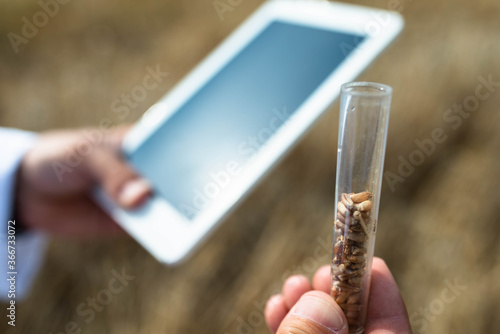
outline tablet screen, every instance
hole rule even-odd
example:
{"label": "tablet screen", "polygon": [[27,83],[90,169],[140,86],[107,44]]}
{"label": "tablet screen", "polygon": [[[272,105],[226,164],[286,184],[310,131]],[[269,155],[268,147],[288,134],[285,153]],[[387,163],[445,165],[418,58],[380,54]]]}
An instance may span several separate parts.
{"label": "tablet screen", "polygon": [[138,172],[151,181],[158,195],[163,197],[188,219],[192,219],[238,181],[252,157],[266,144],[273,135],[294,113],[301,105],[345,59],[356,45],[364,40],[361,36],[276,21],[271,23],[186,102],[160,127],[130,155],[129,159]]}

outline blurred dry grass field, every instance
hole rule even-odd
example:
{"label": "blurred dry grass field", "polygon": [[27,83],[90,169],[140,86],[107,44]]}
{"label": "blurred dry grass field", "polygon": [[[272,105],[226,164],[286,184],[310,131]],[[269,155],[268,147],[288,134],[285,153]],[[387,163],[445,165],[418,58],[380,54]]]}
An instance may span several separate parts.
{"label": "blurred dry grass field", "polygon": [[[400,286],[411,317],[415,333],[500,333],[500,262],[500,177],[500,86],[494,89],[467,118],[445,122],[446,112],[456,104],[471,103],[481,76],[500,82],[500,2],[493,0],[465,1],[401,0],[401,12],[406,20],[406,29],[397,41],[359,79],[382,82],[395,87],[385,169],[396,174],[401,158],[408,159],[419,149],[415,141],[430,138],[433,130],[441,127],[446,137],[404,181],[391,188],[385,181],[382,196],[376,254],[387,260]],[[284,277],[293,272],[311,276],[316,268],[329,262],[333,212],[338,110],[337,103],[206,243],[187,263],[173,269],[161,266],[130,238],[88,241],[53,240],[42,271],[29,299],[19,306],[16,329],[0,322],[1,333],[63,333],[68,322],[76,321],[84,333],[267,333],[262,316],[263,302],[282,285]],[[59,13],[16,55],[5,36],[11,31],[20,33],[22,16],[30,17],[41,8],[35,0],[20,0],[0,3],[0,124],[37,131],[97,124],[106,117],[116,123],[134,121],[252,12],[262,1],[244,1],[220,21],[211,0],[181,1],[76,1],[61,6]],[[111,111],[111,102],[142,82],[146,67],[158,65],[171,74],[123,119]],[[107,287],[113,269],[123,269],[136,278],[88,323],[76,313],[78,305]],[[456,282],[467,287],[457,292],[453,301],[443,299],[443,289]],[[389,0],[353,2],[387,9]]]}

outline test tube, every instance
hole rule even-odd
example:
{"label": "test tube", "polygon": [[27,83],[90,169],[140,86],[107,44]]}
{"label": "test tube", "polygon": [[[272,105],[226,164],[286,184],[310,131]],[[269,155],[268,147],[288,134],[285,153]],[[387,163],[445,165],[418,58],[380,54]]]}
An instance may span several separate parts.
{"label": "test tube", "polygon": [[337,159],[335,223],[334,222],[331,282],[331,295],[343,310],[347,319],[350,333],[362,334],[365,326],[370,285],[372,263],[377,225],[388,124],[392,92],[392,88],[384,84],[364,82],[354,82],[342,85],[341,90],[339,133]]}

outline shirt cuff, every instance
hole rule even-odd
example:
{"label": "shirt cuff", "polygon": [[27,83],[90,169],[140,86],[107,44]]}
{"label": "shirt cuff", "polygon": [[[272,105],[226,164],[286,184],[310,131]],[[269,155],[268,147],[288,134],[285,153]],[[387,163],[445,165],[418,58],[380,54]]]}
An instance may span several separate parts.
{"label": "shirt cuff", "polygon": [[16,235],[16,226],[8,222],[11,220],[16,174],[19,164],[27,151],[33,147],[37,137],[32,133],[14,129],[0,128],[1,157],[0,162],[0,277],[6,277],[0,280],[0,300],[7,301],[14,300],[18,301],[23,299],[28,295],[34,279],[41,266],[47,243],[47,237],[39,232],[26,231],[21,235]]}

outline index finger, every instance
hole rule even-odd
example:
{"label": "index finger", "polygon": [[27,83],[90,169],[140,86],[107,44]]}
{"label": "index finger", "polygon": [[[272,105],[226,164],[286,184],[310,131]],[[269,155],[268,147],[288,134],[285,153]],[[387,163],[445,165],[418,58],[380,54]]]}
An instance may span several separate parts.
{"label": "index finger", "polygon": [[367,320],[365,334],[382,334],[399,333],[397,334],[411,333],[411,329],[407,312],[405,305],[393,276],[386,264],[381,258],[373,258],[372,275]]}

